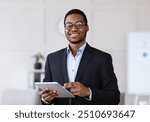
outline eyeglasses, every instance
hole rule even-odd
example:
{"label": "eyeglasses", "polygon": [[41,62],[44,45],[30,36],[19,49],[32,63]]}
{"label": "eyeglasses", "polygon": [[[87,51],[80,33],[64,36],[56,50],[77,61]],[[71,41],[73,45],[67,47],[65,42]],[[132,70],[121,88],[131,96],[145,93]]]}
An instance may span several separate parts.
{"label": "eyeglasses", "polygon": [[73,27],[73,25],[76,29],[80,29],[85,25],[87,25],[83,22],[79,21],[74,24],[70,22],[66,23],[64,26],[67,30],[71,30]]}

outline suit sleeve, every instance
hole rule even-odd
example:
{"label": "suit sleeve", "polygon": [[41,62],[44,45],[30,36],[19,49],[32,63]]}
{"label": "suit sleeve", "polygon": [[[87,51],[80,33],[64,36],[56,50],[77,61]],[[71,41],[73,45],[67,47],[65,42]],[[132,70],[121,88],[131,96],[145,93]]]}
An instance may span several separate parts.
{"label": "suit sleeve", "polygon": [[95,104],[110,105],[119,104],[120,100],[120,93],[118,88],[116,75],[115,75],[112,62],[112,59],[110,55],[107,55],[107,56],[102,65],[101,66],[101,74],[100,72],[101,81],[100,81],[102,84],[102,89],[91,89],[92,91],[92,103]]}
{"label": "suit sleeve", "polygon": [[[52,82],[52,78],[51,73],[49,62],[50,62],[50,55],[48,55],[46,60],[45,69],[45,78],[44,76],[43,82]],[[53,100],[47,104],[44,103],[41,97],[41,101],[43,105],[50,105],[54,103],[54,100]]]}
{"label": "suit sleeve", "polygon": [[45,69],[45,76],[43,80],[43,82],[52,82],[52,78],[51,73],[49,62],[50,62],[50,55],[48,55],[46,60]]}

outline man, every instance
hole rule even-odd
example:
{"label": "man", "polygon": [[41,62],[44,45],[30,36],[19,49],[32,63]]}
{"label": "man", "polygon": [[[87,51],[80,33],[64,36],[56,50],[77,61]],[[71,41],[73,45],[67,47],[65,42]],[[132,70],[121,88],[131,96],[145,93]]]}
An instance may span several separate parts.
{"label": "man", "polygon": [[46,61],[44,82],[50,82],[57,81],[67,89],[70,89],[70,92],[75,95],[75,98],[54,98],[59,95],[59,91],[52,91],[49,89],[44,89],[41,93],[41,97],[44,104],[49,104],[66,105],[70,104],[75,105],[105,105],[118,104],[120,100],[120,94],[117,83],[117,79],[113,70],[112,60],[111,55],[94,48],[90,46],[86,41],[86,35],[89,30],[88,22],[85,14],[80,10],[76,9],[72,9],[65,15],[64,20],[64,29],[65,35],[69,42],[68,47],[60,50],[56,52],[49,54]]}

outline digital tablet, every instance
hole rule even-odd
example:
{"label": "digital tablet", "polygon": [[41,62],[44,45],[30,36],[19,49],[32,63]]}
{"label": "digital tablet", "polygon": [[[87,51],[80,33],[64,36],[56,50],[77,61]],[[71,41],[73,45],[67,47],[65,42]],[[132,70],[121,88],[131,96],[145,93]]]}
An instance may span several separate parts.
{"label": "digital tablet", "polygon": [[35,86],[42,90],[43,89],[48,88],[50,90],[55,90],[59,92],[61,94],[55,98],[72,98],[75,96],[71,93],[61,85],[57,82],[37,82],[36,81]]}

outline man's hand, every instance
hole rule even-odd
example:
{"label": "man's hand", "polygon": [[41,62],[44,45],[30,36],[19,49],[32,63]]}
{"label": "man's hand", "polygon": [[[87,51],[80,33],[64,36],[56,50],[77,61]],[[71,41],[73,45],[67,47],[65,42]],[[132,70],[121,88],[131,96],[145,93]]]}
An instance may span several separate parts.
{"label": "man's hand", "polygon": [[43,100],[48,103],[48,102],[52,101],[55,97],[59,95],[59,92],[54,90],[53,91],[48,89],[45,89],[41,91],[40,94]]}
{"label": "man's hand", "polygon": [[66,89],[69,88],[70,88],[70,92],[75,95],[82,97],[85,97],[90,95],[90,93],[89,89],[79,82],[68,82],[70,83],[65,83],[64,86]]}

